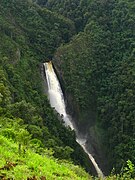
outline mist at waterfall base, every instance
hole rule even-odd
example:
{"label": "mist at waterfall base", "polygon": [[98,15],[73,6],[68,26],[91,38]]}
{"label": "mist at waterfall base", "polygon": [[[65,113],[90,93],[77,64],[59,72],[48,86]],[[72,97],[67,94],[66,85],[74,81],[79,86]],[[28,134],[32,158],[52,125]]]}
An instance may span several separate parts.
{"label": "mist at waterfall base", "polygon": [[88,154],[89,158],[91,161],[99,177],[103,178],[104,176],[101,170],[98,166],[98,165],[93,157],[87,150],[85,146],[86,146],[86,137],[78,133],[76,128],[75,127],[75,126],[71,120],[71,117],[66,113],[66,109],[65,105],[64,98],[61,88],[60,84],[57,77],[55,73],[51,62],[47,62],[45,63],[44,64],[46,77],[47,81],[48,89],[48,95],[51,106],[51,107],[55,108],[56,111],[60,114],[64,121],[65,125],[66,126],[70,126],[70,128],[76,132],[76,143],[77,141],[81,146],[85,152],[86,153]]}

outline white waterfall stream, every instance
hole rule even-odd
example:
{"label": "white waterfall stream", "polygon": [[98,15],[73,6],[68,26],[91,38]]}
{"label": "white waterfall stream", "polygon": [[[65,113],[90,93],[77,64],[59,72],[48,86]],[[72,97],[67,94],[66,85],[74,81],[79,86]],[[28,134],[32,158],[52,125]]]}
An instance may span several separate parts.
{"label": "white waterfall stream", "polygon": [[56,75],[53,68],[51,61],[49,62],[44,63],[46,77],[47,81],[48,89],[48,96],[50,101],[51,107],[55,108],[55,109],[62,117],[65,123],[65,126],[71,126],[69,127],[73,130],[74,129],[76,133],[76,141],[81,145],[83,149],[88,155],[96,170],[99,177],[103,179],[104,176],[101,170],[93,157],[87,150],[85,146],[86,140],[86,138],[84,137],[80,137],[77,132],[77,131],[67,113],[66,114],[66,109],[65,105],[64,98],[61,88],[60,84]]}

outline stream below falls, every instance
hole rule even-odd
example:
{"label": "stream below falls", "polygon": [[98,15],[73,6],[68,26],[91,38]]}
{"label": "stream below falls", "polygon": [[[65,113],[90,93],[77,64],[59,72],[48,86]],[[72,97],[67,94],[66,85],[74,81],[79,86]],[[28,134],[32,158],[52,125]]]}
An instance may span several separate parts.
{"label": "stream below falls", "polygon": [[81,145],[81,146],[85,152],[86,153],[88,154],[89,158],[91,161],[99,177],[103,179],[104,177],[102,170],[99,167],[94,158],[88,151],[86,148],[86,140],[87,140],[85,136],[79,135],[75,126],[72,122],[72,118],[66,113],[66,108],[64,100],[64,96],[58,79],[54,71],[51,61],[49,62],[44,63],[46,77],[48,88],[48,95],[51,106],[51,107],[55,108],[55,109],[62,117],[64,121],[65,125],[66,126],[70,126],[71,129],[75,131],[76,135],[76,142]]}

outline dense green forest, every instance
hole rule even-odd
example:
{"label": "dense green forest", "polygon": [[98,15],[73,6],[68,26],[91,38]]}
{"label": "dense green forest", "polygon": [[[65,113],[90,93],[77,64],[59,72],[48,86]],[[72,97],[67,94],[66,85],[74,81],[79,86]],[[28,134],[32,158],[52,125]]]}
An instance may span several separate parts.
{"label": "dense green forest", "polygon": [[78,117],[78,123],[80,127],[87,125],[86,131],[89,131],[88,126],[89,124],[89,128],[94,124],[97,128],[101,136],[100,137],[103,143],[103,147],[106,152],[107,158],[111,167],[115,167],[118,172],[129,158],[135,164],[135,84],[135,55],[134,51],[135,37],[135,10],[134,1],[121,0],[113,1],[102,1],[92,0],[86,8],[86,13],[90,14],[83,32],[74,37],[72,41],[68,44],[60,47],[55,56],[56,64],[64,80],[66,91],[72,95],[75,108],[76,106]]}
{"label": "dense green forest", "polygon": [[[41,76],[42,62],[52,58],[62,81],[65,94],[69,103],[74,109],[78,127],[89,134],[91,126],[97,129],[110,169],[115,168],[114,173],[121,173],[117,175],[112,175],[107,179],[132,179],[135,175],[135,171],[134,167],[135,161],[135,58],[135,6],[133,0],[74,0],[73,2],[70,0],[36,0],[1,0],[0,3],[0,147],[0,178],[7,178],[22,179],[23,173],[26,172],[25,179],[36,176],[40,178],[40,170],[44,173],[41,175],[47,178],[76,179],[91,179],[91,177],[80,168],[73,166],[71,162],[81,165],[87,171],[94,174],[94,170],[88,157],[80,146],[75,142],[75,133],[69,128],[65,128],[63,124],[59,119],[59,115],[50,107],[47,97],[44,92],[43,80]],[[54,164],[50,168],[46,170],[38,168],[43,166],[44,161]],[[36,163],[31,156],[39,158]],[[5,166],[9,169],[13,168],[12,172],[6,170]],[[31,165],[27,162],[30,157]],[[16,173],[20,168],[20,175]],[[40,159],[45,156],[48,159]],[[55,168],[60,170],[55,172]],[[68,99],[70,97],[73,103]],[[62,172],[60,166],[64,169]],[[43,163],[39,165],[39,161]],[[14,163],[16,164],[13,169]],[[67,165],[65,161],[68,161]]]}
{"label": "dense green forest", "polygon": [[[46,9],[42,9],[35,4],[26,0],[22,1],[18,0],[14,1],[6,1],[4,0],[0,2],[0,104],[1,126],[3,126],[2,119],[8,124],[8,118],[16,121],[18,118],[22,120],[21,124],[26,126],[26,130],[30,133],[36,144],[37,142],[42,147],[52,149],[54,157],[67,160],[72,161],[76,164],[82,165],[87,171],[91,172],[91,164],[88,156],[84,153],[82,148],[76,143],[74,132],[70,129],[64,127],[63,123],[59,121],[56,113],[50,106],[47,97],[44,93],[43,81],[40,74],[41,68],[41,63],[53,56],[55,49],[62,43],[67,43],[75,32],[74,23],[70,20],[63,17]],[[8,134],[12,136],[12,132],[9,130]]]}

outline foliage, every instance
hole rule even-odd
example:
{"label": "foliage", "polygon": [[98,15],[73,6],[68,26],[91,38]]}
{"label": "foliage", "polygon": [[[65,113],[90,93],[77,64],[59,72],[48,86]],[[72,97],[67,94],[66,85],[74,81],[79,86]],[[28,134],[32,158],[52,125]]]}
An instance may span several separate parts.
{"label": "foliage", "polygon": [[[20,179],[27,179],[31,178],[38,179],[44,178],[49,179],[78,179],[76,180],[83,179],[94,179],[91,176],[86,173],[83,169],[78,166],[73,165],[71,162],[69,162],[62,160],[58,160],[53,157],[52,156],[51,150],[46,150],[42,151],[42,155],[39,154],[34,151],[36,151],[35,147],[33,148],[32,149],[31,142],[32,141],[29,141],[29,145],[26,150],[26,148],[25,144],[22,144],[23,147],[25,151],[21,155],[18,151],[18,146],[17,142],[21,140],[22,142],[22,138],[18,138],[18,134],[16,130],[17,130],[20,125],[18,123],[22,122],[19,118],[18,120],[13,122],[12,120],[8,119],[9,121],[13,126],[10,126],[11,130],[15,133],[17,138],[16,141],[13,137],[5,135],[2,131],[6,130],[8,128],[5,126],[1,126],[0,135],[0,178]],[[105,178],[107,180],[115,179],[117,180],[132,179],[132,176],[134,172],[134,165],[130,162],[132,161],[127,161],[127,167],[124,168],[124,172],[123,172],[119,175],[112,175]],[[26,132],[25,127],[21,129],[22,132]],[[22,136],[26,139],[26,135]],[[100,178],[94,178],[98,180]],[[2,118],[1,121],[2,123]]]}
{"label": "foliage", "polygon": [[[29,148],[26,153],[23,149],[27,149],[29,144],[34,151],[41,154],[46,151],[44,148],[50,148],[52,153],[56,158],[72,160],[75,163],[80,164],[90,171],[91,167],[88,161],[88,156],[84,154],[83,150],[75,141],[75,135],[73,131],[64,127],[63,123],[59,121],[57,115],[50,106],[44,91],[40,71],[42,62],[53,57],[55,53],[55,63],[63,79],[65,91],[72,96],[72,106],[74,106],[78,115],[78,120],[77,124],[88,132],[90,127],[94,125],[98,126],[104,132],[101,137],[110,165],[110,170],[113,166],[116,170],[116,173],[121,171],[121,167],[125,167],[127,161],[129,158],[127,169],[123,168],[120,174],[107,177],[111,179],[134,178],[135,148],[135,113],[134,109],[135,95],[134,91],[135,79],[135,33],[134,29],[135,13],[135,6],[133,1],[129,0],[76,0],[73,2],[69,0],[57,1],[51,0],[47,1],[39,0],[33,2],[30,0],[1,0],[0,7],[0,109],[0,122],[1,128],[0,132],[1,136],[0,143],[3,144],[2,153],[8,148],[5,152],[5,159],[0,160],[1,165],[4,166],[6,157],[12,161],[16,154],[13,152],[22,152],[17,154],[15,162],[21,157],[32,152]],[[31,176],[39,174],[38,165],[32,160],[30,170],[25,162],[21,167],[22,160],[14,172],[8,172],[6,176],[16,178],[17,171],[21,173],[17,175],[22,180],[22,173],[26,179],[27,173]],[[67,173],[68,170],[64,170],[64,175],[59,172],[50,175],[45,171],[46,176],[50,178],[60,176],[70,177],[72,173]],[[75,33],[75,27],[77,32],[82,31],[71,40],[71,38]],[[76,173],[83,170],[73,168]],[[42,6],[46,7],[49,9],[39,7],[36,2]],[[37,174],[33,173],[31,169],[35,170]],[[41,155],[32,155],[37,158]],[[56,50],[61,44],[61,47],[55,52]],[[72,175],[75,179],[78,176]],[[10,155],[10,148],[12,152]],[[64,44],[70,41],[70,43]]]}
{"label": "foliage", "polygon": [[111,168],[114,167],[119,171],[125,165],[127,160],[130,159],[134,164],[135,160],[135,133],[134,135],[135,125],[134,121],[135,117],[135,95],[134,90],[135,76],[135,62],[134,49],[135,37],[134,26],[135,14],[133,1],[120,0],[114,1],[100,1],[94,0],[89,2],[89,17],[87,23],[83,32],[74,37],[72,41],[68,44],[60,47],[56,53],[54,60],[54,62],[63,78],[65,91],[73,97],[73,105],[76,110],[79,127],[84,126],[84,129],[88,132],[90,127],[93,125],[99,126],[99,128],[104,130],[103,136],[101,138]]}
{"label": "foliage", "polygon": [[[70,178],[79,179],[92,179],[84,170],[77,166],[75,166],[71,163],[62,161],[60,162],[52,157],[50,155],[48,158],[46,154],[42,155],[40,155],[29,149],[28,148],[24,155],[23,153],[22,155],[18,154],[17,144],[1,135],[0,136],[0,164],[0,177],[2,178],[19,179],[17,180],[32,178],[39,179],[42,177],[49,179],[57,179],[55,178],[62,179],[72,179]],[[79,173],[81,170],[81,174]]]}
{"label": "foliage", "polygon": [[[44,87],[40,72],[41,70],[41,63],[52,57],[55,50],[62,43],[67,43],[75,32],[74,23],[70,20],[62,16],[48,10],[40,7],[30,1],[24,0],[12,0],[8,1],[2,0],[0,4],[0,77],[0,116],[1,114],[0,125],[4,120],[8,127],[3,132],[4,135],[9,138],[18,139],[18,148],[21,153],[23,150],[22,145],[28,146],[29,140],[33,142],[32,146],[35,146],[37,152],[42,152],[44,147],[52,149],[54,156],[60,159],[71,159],[74,163],[79,164],[86,168],[90,171],[89,160],[81,147],[76,144],[74,132],[64,127],[63,123],[58,120],[58,116],[51,108],[46,95],[44,95]],[[12,120],[16,122],[18,119],[22,119],[23,123],[20,123],[26,126],[24,131],[20,125],[17,130],[13,130],[11,126],[13,124]],[[83,158],[80,161],[76,155],[76,152],[81,153]],[[61,154],[65,149],[65,153]],[[41,73],[44,77],[44,72]],[[25,135],[24,140],[22,137]]]}

